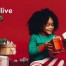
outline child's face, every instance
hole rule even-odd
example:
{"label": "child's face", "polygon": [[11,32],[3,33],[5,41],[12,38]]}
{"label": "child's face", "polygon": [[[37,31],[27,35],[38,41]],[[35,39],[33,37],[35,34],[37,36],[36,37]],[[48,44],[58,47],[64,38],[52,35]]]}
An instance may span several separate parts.
{"label": "child's face", "polygon": [[43,28],[44,32],[48,33],[46,34],[51,34],[53,32],[54,28],[53,20],[50,16],[47,23]]}

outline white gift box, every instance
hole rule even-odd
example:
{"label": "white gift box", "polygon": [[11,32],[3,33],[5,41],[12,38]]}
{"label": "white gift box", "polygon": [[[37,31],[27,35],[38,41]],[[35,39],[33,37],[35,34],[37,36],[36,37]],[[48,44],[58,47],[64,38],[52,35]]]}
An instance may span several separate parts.
{"label": "white gift box", "polygon": [[65,40],[66,38],[66,33],[65,31],[62,35]]}
{"label": "white gift box", "polygon": [[9,58],[6,56],[0,56],[0,66],[9,66]]}

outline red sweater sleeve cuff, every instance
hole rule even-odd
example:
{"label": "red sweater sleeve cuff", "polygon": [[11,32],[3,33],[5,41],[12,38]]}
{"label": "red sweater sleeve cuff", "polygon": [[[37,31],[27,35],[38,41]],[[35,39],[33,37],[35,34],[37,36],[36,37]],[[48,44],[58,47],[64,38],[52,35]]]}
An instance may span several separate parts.
{"label": "red sweater sleeve cuff", "polygon": [[39,51],[42,52],[44,49],[44,45],[40,45],[42,46],[38,46]]}

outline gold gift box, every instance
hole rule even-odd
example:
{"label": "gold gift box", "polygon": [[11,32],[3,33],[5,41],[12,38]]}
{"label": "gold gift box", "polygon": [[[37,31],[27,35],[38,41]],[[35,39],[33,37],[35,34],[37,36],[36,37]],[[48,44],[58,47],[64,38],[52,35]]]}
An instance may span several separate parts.
{"label": "gold gift box", "polygon": [[0,55],[15,55],[16,53],[16,45],[14,44],[2,44],[0,47]]}

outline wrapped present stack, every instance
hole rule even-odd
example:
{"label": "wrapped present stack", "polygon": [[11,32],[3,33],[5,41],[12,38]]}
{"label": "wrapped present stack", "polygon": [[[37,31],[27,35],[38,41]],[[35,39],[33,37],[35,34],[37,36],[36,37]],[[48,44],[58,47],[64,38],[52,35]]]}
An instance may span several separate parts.
{"label": "wrapped present stack", "polygon": [[11,41],[9,41],[5,39],[0,39],[0,55],[15,55],[16,53],[16,45]]}
{"label": "wrapped present stack", "polygon": [[13,42],[6,39],[0,39],[0,66],[9,66],[9,57],[7,56],[11,55],[15,55],[16,53],[16,46]]}

